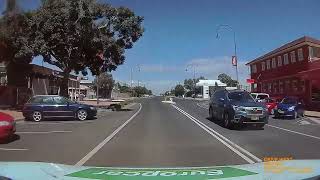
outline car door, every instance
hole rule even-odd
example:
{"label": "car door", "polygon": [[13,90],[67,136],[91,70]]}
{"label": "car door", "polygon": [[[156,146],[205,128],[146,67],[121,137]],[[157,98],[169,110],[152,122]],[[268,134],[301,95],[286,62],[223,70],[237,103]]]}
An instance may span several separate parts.
{"label": "car door", "polygon": [[211,105],[213,113],[213,116],[216,118],[218,118],[217,110],[218,106],[217,107],[218,104],[217,103],[218,97],[217,99],[218,92],[215,92],[212,96]]}
{"label": "car door", "polygon": [[42,96],[42,101],[40,107],[41,105],[42,112],[44,117],[50,117],[54,116],[55,112],[54,113],[55,109],[53,100],[51,96],[44,96],[43,98]]}
{"label": "car door", "polygon": [[73,112],[69,104],[69,103],[68,99],[65,98],[60,96],[57,96],[53,97],[55,109],[55,116],[58,117],[73,117]]}

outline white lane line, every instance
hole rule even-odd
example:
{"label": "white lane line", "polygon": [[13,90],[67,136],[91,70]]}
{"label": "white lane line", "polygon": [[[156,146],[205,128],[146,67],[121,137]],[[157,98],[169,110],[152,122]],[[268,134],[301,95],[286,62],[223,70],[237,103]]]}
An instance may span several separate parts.
{"label": "white lane line", "polygon": [[[242,153],[246,153],[249,156],[251,157],[258,162],[261,162],[262,160],[255,156],[253,154],[239,146],[223,136],[197,119],[192,116],[181,109],[179,107],[172,105],[175,108],[180,112],[185,115],[194,122],[211,135],[217,139],[226,146],[237,154],[248,162],[251,163],[256,163],[244,154]],[[235,146],[237,148],[232,147],[231,145]],[[243,152],[240,152],[241,151]]]}
{"label": "white lane line", "polygon": [[140,106],[138,111],[132,116],[123,124],[120,126],[106,138],[93,149],[85,156],[79,161],[74,165],[76,166],[81,166],[85,163],[93,156],[107,143],[122,129],[133,119],[138,115],[142,108],[142,105],[139,103]]}
{"label": "white lane line", "polygon": [[72,133],[72,131],[33,131],[25,132],[27,131],[23,131],[19,132],[16,132],[16,134],[44,134],[59,133]]}
{"label": "white lane line", "polygon": [[320,140],[320,137],[315,136],[299,132],[283,128],[280,127],[267,124],[265,125],[267,126],[283,130],[289,132],[305,136],[313,138],[318,139]]}
{"label": "white lane line", "polygon": [[8,148],[0,148],[0,150],[5,151],[25,151],[30,149],[22,149]]}

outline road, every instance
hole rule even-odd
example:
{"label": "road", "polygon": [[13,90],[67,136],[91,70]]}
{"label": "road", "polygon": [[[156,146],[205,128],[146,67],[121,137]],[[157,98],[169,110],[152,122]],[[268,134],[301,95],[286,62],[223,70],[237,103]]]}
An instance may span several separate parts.
{"label": "road", "polygon": [[175,104],[163,103],[163,97],[141,99],[130,105],[120,112],[113,112],[106,110],[99,110],[97,119],[88,121],[65,121],[21,122],[17,124],[17,138],[13,141],[6,144],[0,144],[0,161],[31,161],[48,162],[75,165],[126,167],[183,167],[248,164],[262,161],[266,157],[291,157],[295,159],[320,159],[319,149],[320,145],[320,125],[309,119],[288,120],[270,119],[269,124],[262,130],[250,128],[231,130],[224,128],[217,123],[208,120],[207,101],[201,101],[178,99],[174,99]]}

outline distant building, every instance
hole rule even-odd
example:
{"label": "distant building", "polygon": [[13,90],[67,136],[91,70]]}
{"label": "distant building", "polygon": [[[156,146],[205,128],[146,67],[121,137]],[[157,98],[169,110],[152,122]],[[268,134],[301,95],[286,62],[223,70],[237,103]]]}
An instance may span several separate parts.
{"label": "distant building", "polygon": [[220,88],[225,88],[227,86],[224,82],[223,84],[220,80],[199,80],[198,84],[197,82],[196,85],[198,87],[200,87],[202,94],[201,92],[202,98],[206,99],[210,98],[212,92],[215,87]]}
{"label": "distant building", "polygon": [[270,52],[247,63],[251,70],[251,79],[255,79],[251,88],[253,92],[262,92],[270,94],[272,96],[282,97],[287,96],[296,96],[302,98],[309,108],[314,109],[320,109],[320,40],[309,37],[303,37],[284,45]]}
{"label": "distant building", "polygon": [[[12,105],[22,104],[29,98],[34,95],[55,95],[60,93],[59,84],[63,76],[61,71],[54,70],[49,68],[33,64],[31,64],[31,71],[26,78],[26,82],[17,86],[7,86],[7,75],[6,71],[5,66],[0,64],[0,78],[1,82],[0,87],[0,105],[7,105],[14,106]],[[71,97],[75,97],[74,95],[79,88],[79,82],[76,76],[71,74],[69,77],[68,87]]]}

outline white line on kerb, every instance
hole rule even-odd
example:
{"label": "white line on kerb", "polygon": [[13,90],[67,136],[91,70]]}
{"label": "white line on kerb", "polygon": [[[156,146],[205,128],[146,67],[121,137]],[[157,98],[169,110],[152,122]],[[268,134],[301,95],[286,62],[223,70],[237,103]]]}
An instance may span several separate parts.
{"label": "white line on kerb", "polygon": [[[194,122],[203,129],[222,143],[241,157],[248,162],[252,164],[252,163],[256,163],[247,156],[249,156],[258,162],[261,162],[262,160],[255,156],[253,154],[239,146],[223,136],[217,132],[189,114],[184,111],[178,107],[174,105],[171,105],[175,108],[180,112],[186,116]],[[233,145],[234,147],[230,146]],[[240,152],[241,151],[243,152]],[[245,155],[246,154],[248,155]]]}
{"label": "white line on kerb", "polygon": [[81,166],[85,163],[93,156],[107,143],[122,129],[133,119],[138,115],[142,108],[142,106],[143,105],[139,104],[140,106],[138,111],[124,123],[120,126],[106,138],[93,149],[85,156],[78,162],[74,165],[77,166]]}
{"label": "white line on kerb", "polygon": [[265,125],[267,126],[283,130],[289,132],[305,136],[313,138],[318,139],[320,140],[320,137],[315,136],[299,132],[283,128],[267,124]]}
{"label": "white line on kerb", "polygon": [[44,134],[59,133],[70,133],[73,131],[32,131],[34,132],[30,131],[32,132],[15,132],[18,134]]}
{"label": "white line on kerb", "polygon": [[0,148],[0,150],[5,151],[25,151],[29,149],[22,149],[8,148]]}

